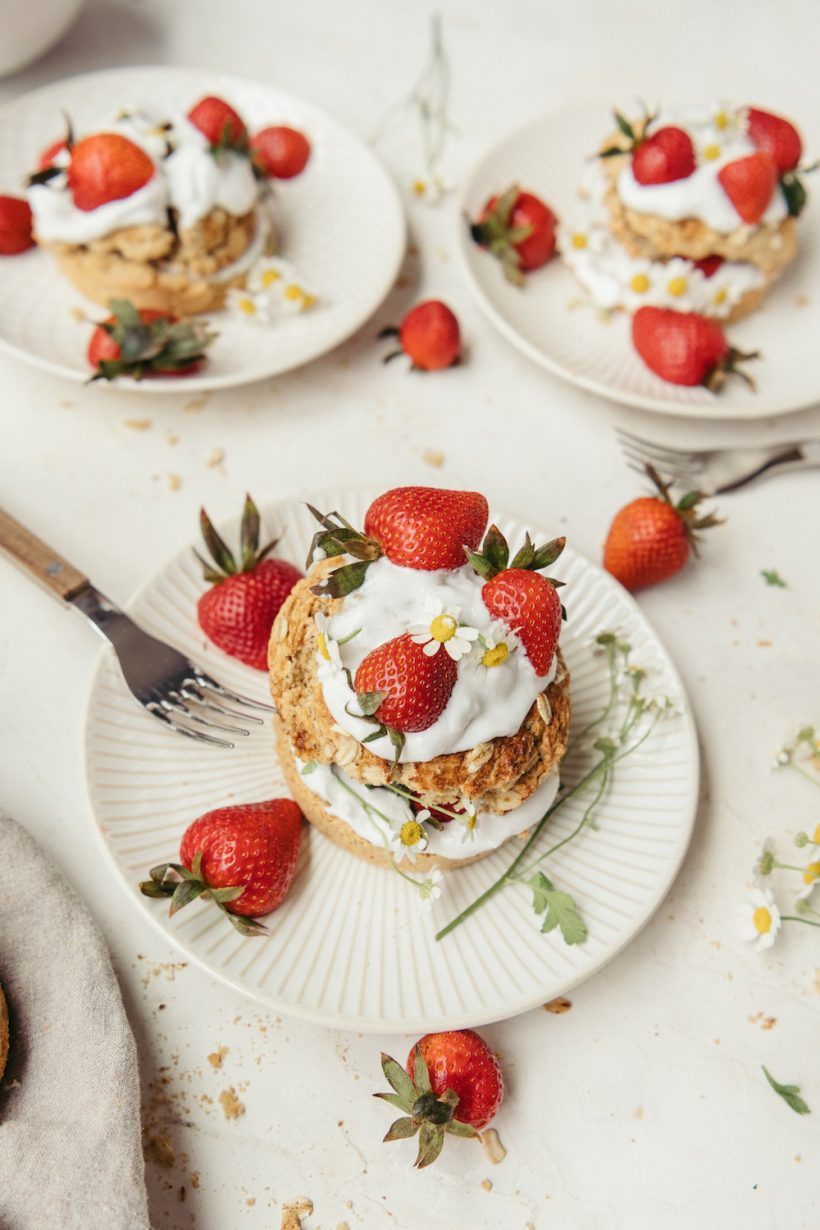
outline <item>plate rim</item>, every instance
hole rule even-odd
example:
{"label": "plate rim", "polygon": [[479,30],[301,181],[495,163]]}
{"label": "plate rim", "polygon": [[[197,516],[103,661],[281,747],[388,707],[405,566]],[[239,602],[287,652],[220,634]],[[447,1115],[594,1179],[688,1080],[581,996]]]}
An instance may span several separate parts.
{"label": "plate rim", "polygon": [[[397,229],[394,257],[389,269],[386,264],[377,299],[375,292],[367,315],[347,323],[342,331],[318,353],[285,367],[248,377],[238,372],[215,377],[206,375],[187,377],[183,387],[172,379],[114,382],[103,382],[105,386],[120,392],[157,395],[213,392],[256,384],[285,375],[320,359],[347,341],[379,308],[389,293],[399,273],[407,249],[408,223],[401,193],[395,179],[370,145],[360,134],[308,98],[255,77],[188,65],[139,64],[112,68],[97,69],[48,82],[5,101],[0,107],[0,125],[7,114],[35,99],[57,93],[68,85],[108,77],[121,79],[146,72],[215,78],[273,92],[320,116],[323,122],[340,129],[367,152],[387,191]],[[53,376],[81,386],[89,383],[87,373],[45,358],[11,342],[0,334],[0,352]],[[55,277],[63,276],[55,270]]]}
{"label": "plate rim", "polygon": [[454,212],[457,261],[474,300],[487,319],[506,340],[535,364],[565,382],[609,403],[679,418],[719,422],[751,421],[794,414],[818,404],[820,400],[820,383],[815,394],[775,408],[729,401],[724,391],[713,403],[674,403],[659,397],[643,396],[619,389],[573,371],[556,360],[520,333],[497,307],[483,289],[473,271],[472,261],[478,253],[464,224],[465,217],[469,218],[468,197],[472,194],[477,176],[507,143],[533,129],[560,122],[564,117],[575,117],[599,108],[604,115],[610,110],[609,104],[576,101],[519,121],[486,147],[470,165],[460,186]]}
{"label": "plate rim", "polygon": [[[408,1018],[399,1029],[394,1022],[334,1014],[299,1005],[251,987],[212,965],[182,939],[178,931],[166,926],[167,915],[152,910],[120,866],[107,840],[93,800],[91,737],[92,703],[102,671],[111,659],[112,649],[103,643],[98,651],[85,697],[85,718],[82,729],[83,773],[90,818],[97,843],[116,880],[138,912],[156,932],[206,974],[268,1010],[320,1026],[343,1031],[392,1036],[430,1031],[430,1019]],[[620,956],[653,919],[674,884],[692,841],[697,823],[702,767],[698,734],[692,704],[673,657],[632,594],[599,565],[570,546],[570,555],[620,592],[650,638],[660,650],[678,692],[691,772],[687,776],[688,794],[681,808],[688,818],[682,825],[678,843],[667,869],[639,923],[586,968],[567,980],[556,994],[568,993]],[[508,1020],[543,1005],[542,995],[519,1002],[501,1016],[495,1010],[483,1015],[450,1015],[440,1027],[448,1029],[473,1028]],[[264,518],[287,504],[335,500],[346,491],[367,498],[378,493],[374,487],[354,486],[323,489],[266,502],[259,508]],[[150,593],[157,580],[190,550],[190,545],[172,554],[150,577],[139,584],[123,607],[128,614],[146,593]],[[501,507],[490,505],[494,516],[510,518],[537,532],[538,527]],[[221,521],[217,529],[223,534],[238,524],[239,516]]]}

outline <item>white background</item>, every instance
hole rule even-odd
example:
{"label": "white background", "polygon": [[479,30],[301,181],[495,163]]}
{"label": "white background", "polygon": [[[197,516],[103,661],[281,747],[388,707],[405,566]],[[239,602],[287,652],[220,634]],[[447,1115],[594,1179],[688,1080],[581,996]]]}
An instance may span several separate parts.
{"label": "white background", "polygon": [[[770,772],[773,753],[802,723],[818,719],[817,472],[779,479],[721,501],[728,523],[714,532],[699,564],[640,600],[682,670],[699,721],[705,772],[696,839],[674,891],[640,938],[609,968],[572,994],[572,1011],[557,1017],[540,1010],[483,1031],[502,1056],[508,1094],[497,1125],[509,1156],[493,1168],[472,1143],[453,1141],[431,1172],[413,1173],[411,1145],[380,1145],[390,1113],[368,1095],[383,1085],[377,1057],[382,1046],[402,1058],[413,1038],[350,1037],[263,1015],[192,968],[173,970],[175,957],[106,877],[91,826],[83,779],[82,735],[87,691],[98,646],[91,632],[3,562],[0,566],[0,775],[3,805],[29,827],[87,899],[108,938],[138,1042],[150,1122],[172,1137],[176,1163],[146,1168],[153,1224],[182,1230],[278,1226],[280,1203],[306,1194],[317,1210],[305,1227],[524,1230],[525,1226],[612,1230],[815,1227],[820,1076],[816,1062],[820,952],[813,930],[787,926],[772,953],[759,957],[734,939],[736,905],[745,892],[759,839],[772,832],[782,840],[820,820],[819,797],[795,776]],[[495,503],[566,533],[576,548],[597,559],[610,517],[641,486],[618,456],[612,428],[624,412],[562,385],[518,356],[480,317],[454,265],[453,213],[408,202],[412,242],[403,285],[358,336],[328,358],[277,382],[208,398],[199,413],[185,412],[186,393],[148,401],[98,387],[77,390],[4,358],[0,362],[0,500],[7,509],[51,542],[121,602],[194,535],[200,502],[218,519],[234,515],[247,488],[262,502],[324,486],[425,482],[478,487]],[[817,106],[815,7],[807,3],[495,3],[460,0],[442,5],[453,76],[451,173],[456,180],[487,144],[528,115],[576,100],[652,99],[732,98],[799,114]],[[366,136],[389,104],[411,85],[427,51],[427,9],[397,2],[221,0],[92,1],[61,47],[33,68],[0,84],[0,101],[61,76],[127,63],[191,64],[256,76],[308,97]],[[469,355],[463,367],[438,376],[409,375],[400,361],[383,368],[374,334],[415,299],[445,297],[462,319]],[[416,130],[409,122],[382,149],[405,186],[420,170]],[[736,440],[820,430],[812,413],[775,424],[723,426],[722,435]],[[765,1086],[759,1064],[800,1085],[815,1115],[798,1118]],[[237,1089],[247,1113],[227,1123],[215,1098],[228,1085]],[[759,575],[762,567],[778,567],[790,588],[767,588]],[[630,415],[630,423],[669,434],[671,426]],[[205,1058],[220,1045],[230,1048],[219,1071]],[[681,429],[682,439],[712,438],[703,425]],[[429,448],[445,453],[443,469],[423,462]],[[221,468],[205,464],[214,448],[225,450]],[[139,433],[124,421],[148,418],[152,425]],[[150,1090],[168,1076],[163,1105]],[[777,1023],[761,1030],[759,1012]]]}

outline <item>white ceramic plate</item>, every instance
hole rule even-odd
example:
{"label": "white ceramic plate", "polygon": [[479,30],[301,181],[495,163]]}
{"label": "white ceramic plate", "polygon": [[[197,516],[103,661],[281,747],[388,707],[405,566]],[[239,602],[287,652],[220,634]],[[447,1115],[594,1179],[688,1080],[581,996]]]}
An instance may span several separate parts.
{"label": "white ceramic plate", "polygon": [[[617,402],[666,413],[700,418],[755,418],[793,411],[820,401],[820,369],[814,356],[820,321],[817,287],[820,282],[820,202],[811,200],[798,224],[799,256],[766,298],[763,309],[726,330],[733,344],[743,350],[760,350],[764,358],[748,366],[757,383],[757,392],[749,391],[741,380],[731,380],[717,397],[703,388],[690,389],[661,381],[644,365],[631,346],[628,315],[619,311],[606,321],[586,302],[585,292],[559,258],[528,276],[521,291],[504,279],[499,262],[473,243],[462,215],[476,218],[488,197],[516,182],[539,195],[564,219],[570,219],[576,206],[576,192],[585,161],[612,128],[611,109],[603,102],[545,116],[516,129],[485,154],[467,178],[460,203],[458,247],[475,298],[499,331],[534,361],[572,383]],[[808,155],[820,149],[820,126],[810,109],[799,117]]]}
{"label": "white ceramic plate", "polygon": [[[91,690],[86,738],[88,781],[93,810],[104,849],[132,900],[156,928],[211,974],[276,1010],[335,1027],[365,1031],[410,1032],[475,1025],[520,1013],[563,993],[611,960],[647,922],[669,889],[691,838],[698,790],[698,752],[692,716],[675,668],[631,597],[605,573],[568,549],[560,561],[569,620],[561,639],[571,673],[575,729],[589,721],[604,703],[608,688],[603,660],[592,652],[592,640],[601,630],[616,629],[634,646],[634,661],[650,668],[679,711],[659,725],[646,745],[620,765],[596,831],[588,830],[549,861],[549,875],[576,898],[590,929],[586,944],[568,948],[556,933],[541,935],[528,890],[506,890],[439,944],[433,933],[496,879],[516,851],[514,841],[482,861],[444,875],[444,892],[431,913],[422,913],[414,890],[392,872],[361,861],[307,827],[294,886],[282,907],[269,918],[270,937],[243,939],[214,908],[197,902],[169,920],[166,904],[142,898],[136,886],[150,867],[176,856],[185,825],[205,810],[234,802],[262,800],[284,791],[267,726],[230,750],[209,747],[166,731],[127,694],[112,653],[104,651]],[[194,621],[195,602],[204,585],[191,551],[178,556],[139,593],[129,610],[144,627],[185,651],[228,686],[267,700],[267,678],[209,647]],[[287,500],[266,511],[267,529],[283,532],[279,553],[297,562],[304,557],[315,524],[303,503]],[[318,507],[342,509],[351,522],[361,524],[372,494],[344,492],[311,497]],[[571,831],[580,817],[579,805],[569,800],[548,827],[551,842]],[[523,524],[504,516],[498,522],[512,542],[523,537]],[[574,779],[571,761],[564,776]]]}
{"label": "white ceramic plate", "polygon": [[[202,374],[184,379],[118,381],[116,385],[149,394],[226,388],[274,376],[317,358],[346,339],[376,310],[394,282],[404,252],[405,224],[401,202],[391,179],[368,147],[331,117],[310,104],[265,84],[201,70],[142,66],[96,73],[65,80],[17,99],[0,110],[0,192],[19,193],[41,150],[62,133],[65,112],[80,130],[125,105],[185,111],[204,94],[221,94],[239,109],[252,131],[271,123],[285,123],[306,131],[313,153],[303,175],[277,184],[275,213],[282,253],[321,300],[314,310],[263,328],[234,318],[225,310],[208,316],[219,333]],[[83,298],[59,273],[51,255],[36,249],[20,256],[0,258],[0,346],[19,357],[75,382],[89,379],[85,355],[91,330],[89,322],[76,319],[78,306],[93,320],[100,320],[105,310]]]}

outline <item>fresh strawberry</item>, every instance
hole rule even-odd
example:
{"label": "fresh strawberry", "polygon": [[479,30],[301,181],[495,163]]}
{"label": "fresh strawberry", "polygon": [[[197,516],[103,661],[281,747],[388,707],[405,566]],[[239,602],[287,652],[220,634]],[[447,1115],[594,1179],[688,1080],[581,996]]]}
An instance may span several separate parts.
{"label": "fresh strawberry", "polygon": [[422,1168],[434,1162],[441,1152],[446,1133],[473,1139],[493,1119],[503,1099],[503,1079],[497,1058],[480,1036],[472,1029],[426,1034],[411,1050],[404,1069],[394,1059],[383,1053],[381,1059],[383,1072],[393,1092],[376,1095],[405,1112],[405,1116],[395,1121],[385,1136],[384,1141],[409,1138],[419,1132],[419,1148],[415,1166]]}
{"label": "fresh strawberry", "polygon": [[710,255],[699,260],[693,262],[696,268],[702,272],[707,279],[710,279],[724,263],[724,257],[717,255]]}
{"label": "fresh strawberry", "polygon": [[633,591],[663,581],[679,571],[696,548],[698,538],[697,531],[720,523],[715,514],[699,515],[698,504],[703,495],[696,491],[687,493],[675,504],[670,497],[670,484],[663,481],[651,466],[647,466],[647,473],[657,489],[657,494],[636,499],[617,513],[610,527],[604,549],[604,567],[629,590]]}
{"label": "fresh strawberry", "polygon": [[248,133],[245,123],[235,109],[222,99],[215,96],[205,96],[188,113],[187,117],[190,123],[202,132],[214,150],[231,149],[245,153],[248,149]]}
{"label": "fresh strawberry", "polygon": [[778,181],[778,172],[774,158],[768,150],[761,150],[728,163],[718,172],[718,179],[741,219],[748,224],[755,224],[760,221],[770,202]]}
{"label": "fresh strawberry", "polygon": [[0,194],[0,255],[5,256],[19,254],[34,246],[35,242],[32,233],[32,215],[30,207],[25,200]]}
{"label": "fresh strawberry", "polygon": [[769,152],[773,156],[779,175],[794,169],[799,165],[803,150],[801,137],[793,124],[783,118],[759,109],[750,107],[747,111],[747,131],[750,142],[758,149]]}
{"label": "fresh strawberry", "polygon": [[310,143],[302,132],[286,126],[272,126],[262,130],[253,137],[251,143],[251,156],[256,167],[268,178],[289,179],[299,175],[304,169],[309,159],[311,151]]}
{"label": "fresh strawberry", "polygon": [[523,274],[541,267],[549,261],[555,253],[557,216],[540,198],[514,185],[502,194],[491,197],[483,208],[479,221],[470,226],[471,237],[479,246],[487,248],[501,263],[506,278],[518,286],[523,284]]}
{"label": "fresh strawberry", "polygon": [[536,673],[542,676],[547,674],[551,666],[565,613],[556,591],[564,583],[541,576],[540,570],[549,566],[559,557],[566,544],[562,536],[537,548],[527,533],[523,545],[510,562],[508,542],[494,523],[488,530],[480,551],[467,550],[467,556],[474,570],[487,581],[481,592],[484,604],[493,616],[506,624],[520,639]]}
{"label": "fresh strawberry", "polygon": [[640,357],[652,371],[666,381],[679,385],[694,386],[701,384],[715,393],[721,388],[730,374],[737,374],[753,389],[754,381],[736,365],[741,361],[758,357],[757,352],[742,352],[730,346],[719,323],[696,313],[684,313],[652,306],[643,306],[632,317],[632,342]]}
{"label": "fresh strawberry", "polygon": [[72,146],[68,175],[68,182],[75,206],[82,211],[91,211],[106,203],[131,196],[151,180],[155,172],[154,162],[142,148],[122,135],[113,133],[100,133],[82,139]]}
{"label": "fresh strawberry", "polygon": [[197,556],[203,566],[205,579],[213,584],[198,600],[197,613],[200,626],[207,636],[226,653],[259,670],[267,670],[267,653],[272,625],[282,604],[302,574],[295,566],[283,560],[266,558],[276,545],[276,539],[260,549],[260,516],[249,494],[244,505],[241,530],[241,558],[239,563],[211,523],[204,509],[200,510],[200,525],[203,537],[216,567]]}
{"label": "fresh strawberry", "polygon": [[478,492],[451,490],[427,487],[400,487],[378,496],[366,511],[364,532],[377,542],[386,556],[395,564],[423,571],[458,568],[465,563],[465,548],[473,549],[478,546],[487,523],[488,507],[485,497]]}
{"label": "fresh strawberry", "polygon": [[365,656],[355,672],[354,686],[361,711],[384,734],[392,735],[397,760],[401,752],[404,734],[426,730],[436,722],[447,706],[457,677],[457,663],[445,652],[440,651],[431,656],[425,654],[423,646],[415,643],[408,632],[378,646]]}
{"label": "fresh strawberry", "polygon": [[111,302],[112,315],[96,327],[89,342],[87,358],[95,373],[90,379],[113,380],[124,374],[138,380],[146,376],[183,376],[193,374],[200,370],[205,360],[204,352],[216,335],[208,332],[207,322],[182,322],[165,312],[152,309],[138,309],[128,300],[115,300]]}
{"label": "fresh strawberry", "polygon": [[391,325],[380,331],[379,337],[398,337],[401,349],[390,353],[385,357],[384,362],[388,362],[403,352],[410,356],[413,370],[435,371],[456,365],[460,360],[461,348],[460,327],[455,314],[442,301],[430,300],[417,305],[407,313],[398,329]]}
{"label": "fresh strawberry", "polygon": [[642,185],[653,185],[671,182],[686,178],[693,174],[696,165],[694,147],[690,138],[684,130],[674,126],[668,126],[660,129],[638,143],[632,154],[631,166],[635,179]]}
{"label": "fresh strawberry", "polygon": [[213,810],[203,815],[187,827],[180,845],[180,863],[163,864],[150,870],[150,880],[140,883],[142,894],[152,897],[171,897],[170,915],[199,897],[211,898],[243,935],[265,934],[265,927],[253,920],[278,908],[289,891],[294,875],[301,837],[301,811],[290,799],[275,799],[259,803],[233,805]]}

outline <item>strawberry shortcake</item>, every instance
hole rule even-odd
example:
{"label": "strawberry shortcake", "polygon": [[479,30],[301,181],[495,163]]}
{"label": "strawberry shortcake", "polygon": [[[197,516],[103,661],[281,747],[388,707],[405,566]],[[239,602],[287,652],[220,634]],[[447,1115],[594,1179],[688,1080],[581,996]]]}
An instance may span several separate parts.
{"label": "strawberry shortcake", "polygon": [[113,300],[128,300],[137,308],[187,315],[221,307],[231,286],[242,285],[248,269],[272,240],[271,222],[262,192],[264,176],[254,162],[247,128],[235,110],[220,98],[204,98],[186,114],[163,120],[139,110],[127,110],[77,140],[73,134],[45,150],[27,191],[38,245],[55,253],[61,271],[89,298],[106,305]]}
{"label": "strawberry shortcake", "polygon": [[599,308],[635,310],[649,304],[735,321],[753,311],[796,254],[796,220],[807,199],[799,168],[803,142],[790,121],[752,107],[713,106],[683,107],[632,120],[616,114],[618,130],[606,140],[581,184],[579,210],[560,236],[563,257]]}
{"label": "strawberry shortcake", "polygon": [[563,550],[563,538],[536,547],[527,535],[523,543],[508,544],[494,524],[487,531],[488,503],[479,493],[408,487],[388,491],[371,504],[361,533],[336,513],[320,514],[306,578],[296,584],[274,622],[269,649],[271,688],[275,705],[278,748],[289,786],[308,819],[329,837],[370,861],[384,865],[419,859],[422,866],[455,866],[483,856],[536,823],[556,798],[559,766],[566,749],[570,715],[569,676],[558,645],[563,613],[555,582],[543,574]]}

